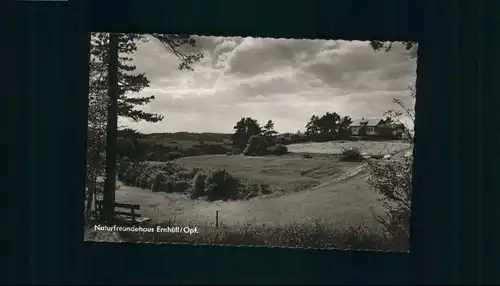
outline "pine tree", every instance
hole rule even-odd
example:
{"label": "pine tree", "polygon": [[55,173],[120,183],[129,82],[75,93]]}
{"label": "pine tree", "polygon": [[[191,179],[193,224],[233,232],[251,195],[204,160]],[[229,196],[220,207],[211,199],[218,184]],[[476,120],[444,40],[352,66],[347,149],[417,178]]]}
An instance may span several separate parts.
{"label": "pine tree", "polygon": [[231,139],[233,143],[233,145],[239,149],[244,149],[246,146],[251,136],[261,134],[262,129],[259,124],[255,119],[248,117],[244,117],[239,120],[234,127],[235,132],[231,135]]}
{"label": "pine tree", "polygon": [[[107,96],[108,102],[106,111],[106,176],[103,202],[104,200],[103,219],[111,219],[113,214],[114,196],[116,185],[116,142],[118,131],[117,121],[119,115],[136,121],[142,120],[152,122],[162,121],[163,117],[159,114],[150,113],[135,109],[135,107],[144,105],[155,99],[154,95],[141,97],[134,96],[149,85],[149,81],[144,73],[135,72],[136,67],[130,64],[131,56],[137,49],[137,43],[151,39],[145,35],[133,34],[114,34],[98,33],[91,36],[91,52],[90,67],[91,71],[89,101],[102,104],[103,100],[98,100],[97,97]],[[175,54],[180,59],[179,69],[193,70],[191,65],[203,58],[203,53],[187,54],[179,51],[179,47],[186,44],[195,46],[195,40],[188,36],[157,34],[151,35],[165,46],[167,52]]]}
{"label": "pine tree", "polygon": [[274,122],[272,120],[268,120],[268,121],[264,127],[263,128],[263,135],[271,137],[277,135],[278,132],[274,130]]}

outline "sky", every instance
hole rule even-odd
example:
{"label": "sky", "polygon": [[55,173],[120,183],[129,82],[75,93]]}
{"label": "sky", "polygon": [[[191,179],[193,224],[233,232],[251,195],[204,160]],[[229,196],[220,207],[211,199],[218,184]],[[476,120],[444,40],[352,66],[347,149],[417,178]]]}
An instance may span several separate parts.
{"label": "sky", "polygon": [[[158,123],[134,122],[120,118],[120,123],[144,133],[177,132],[211,132],[232,133],[235,123],[243,117],[255,117],[262,125],[272,119],[278,133],[304,131],[306,123],[313,114],[321,115],[327,112],[336,112],[343,116],[349,116],[353,119],[381,117],[386,110],[397,107],[393,102],[393,98],[401,99],[408,107],[413,108],[414,102],[409,95],[408,86],[414,84],[416,79],[416,50],[406,51],[402,43],[394,43],[391,52],[374,52],[368,42],[356,41],[287,39],[193,36],[197,43],[196,47],[185,47],[184,52],[202,52],[205,58],[193,65],[194,71],[178,70],[179,60],[171,54],[155,39],[139,44],[137,52],[133,55],[133,63],[137,68],[137,72],[144,72],[151,82],[149,87],[140,92],[140,96],[155,95],[155,100],[140,109],[145,111],[163,114],[164,120]],[[405,120],[411,129],[411,120]]]}

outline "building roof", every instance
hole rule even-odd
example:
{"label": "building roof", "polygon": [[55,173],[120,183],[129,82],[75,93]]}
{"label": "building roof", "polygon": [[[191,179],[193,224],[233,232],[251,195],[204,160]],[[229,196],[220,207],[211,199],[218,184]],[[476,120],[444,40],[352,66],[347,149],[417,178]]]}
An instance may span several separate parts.
{"label": "building roof", "polygon": [[362,119],[357,119],[352,122],[350,126],[352,127],[355,126],[360,126],[364,125],[369,126],[377,126],[380,122],[383,119],[379,118],[374,118],[370,119],[360,118]]}

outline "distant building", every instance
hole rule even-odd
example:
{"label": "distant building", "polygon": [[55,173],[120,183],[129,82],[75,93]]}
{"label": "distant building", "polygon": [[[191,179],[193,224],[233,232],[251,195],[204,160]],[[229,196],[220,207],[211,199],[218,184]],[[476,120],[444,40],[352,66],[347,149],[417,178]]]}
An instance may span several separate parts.
{"label": "distant building", "polygon": [[392,133],[395,137],[405,126],[402,124],[386,124],[384,119],[380,118],[370,119],[360,118],[362,119],[357,119],[352,122],[349,127],[352,135],[356,136],[360,136],[363,128],[364,128],[365,132],[364,136],[379,136],[384,135],[381,133],[383,129],[386,133],[388,129],[392,129]]}

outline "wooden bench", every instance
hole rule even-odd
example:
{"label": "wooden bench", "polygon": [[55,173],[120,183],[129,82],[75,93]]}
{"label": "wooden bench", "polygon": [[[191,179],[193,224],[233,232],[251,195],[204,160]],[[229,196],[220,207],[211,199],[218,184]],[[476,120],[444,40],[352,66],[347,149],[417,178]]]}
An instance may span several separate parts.
{"label": "wooden bench", "polygon": [[[114,202],[114,213],[116,218],[122,220],[129,222],[136,223],[142,223],[146,222],[150,220],[150,218],[144,217],[139,213],[140,205],[136,204],[130,204],[120,203]],[[95,204],[96,208],[95,212],[97,217],[99,216],[101,211],[103,207],[103,200],[96,200]],[[121,209],[123,210],[116,210]]]}

